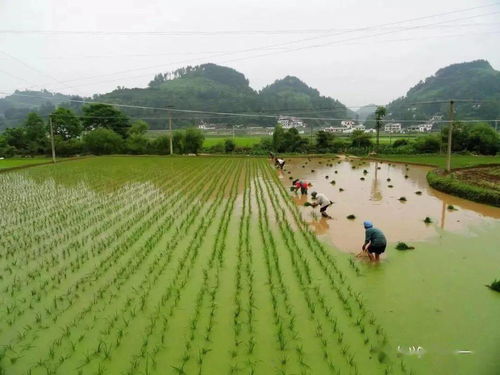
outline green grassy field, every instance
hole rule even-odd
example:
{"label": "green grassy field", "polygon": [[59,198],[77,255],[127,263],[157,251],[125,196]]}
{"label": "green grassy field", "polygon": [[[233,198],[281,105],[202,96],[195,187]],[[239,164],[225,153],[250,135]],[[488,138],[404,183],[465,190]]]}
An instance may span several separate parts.
{"label": "green grassy field", "polygon": [[[375,159],[399,162],[404,162],[422,164],[444,168],[446,165],[446,156],[444,155],[428,154],[430,155],[380,155]],[[500,163],[500,156],[481,156],[459,155],[452,155],[452,168],[457,168],[470,167],[483,164],[495,164]]]}
{"label": "green grassy field", "polygon": [[44,163],[50,162],[52,160],[51,158],[41,157],[38,157],[34,158],[11,158],[0,160],[0,170],[29,165]]}
{"label": "green grassy field", "polygon": [[389,345],[390,339],[351,280],[359,276],[360,268],[344,254],[335,253],[312,233],[266,159],[220,158],[100,157],[22,170],[0,175],[0,185],[8,193],[0,196],[2,234],[0,238],[2,305],[0,309],[0,368],[4,374],[235,374],[365,374],[410,373]]}
{"label": "green grassy field", "polygon": [[[235,146],[244,147],[251,147],[261,142],[262,136],[238,136],[234,138]],[[207,137],[204,142],[203,147],[208,148],[220,143],[220,144],[224,144],[225,139],[234,139],[230,136],[225,137]]]}

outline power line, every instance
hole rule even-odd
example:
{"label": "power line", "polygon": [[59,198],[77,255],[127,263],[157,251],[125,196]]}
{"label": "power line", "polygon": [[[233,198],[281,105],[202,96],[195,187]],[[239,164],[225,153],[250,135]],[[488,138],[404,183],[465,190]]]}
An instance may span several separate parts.
{"label": "power line", "polygon": [[[498,5],[498,3],[475,7],[447,12],[426,16],[378,25],[365,27],[337,33],[317,36],[281,43],[269,45],[262,47],[249,48],[231,52],[202,57],[194,60],[205,60],[219,57],[227,55],[238,54],[257,51],[315,40],[327,38],[333,36],[363,31],[367,31],[381,27],[395,25],[447,15],[466,12],[482,8]],[[362,36],[344,40],[329,42],[325,44],[305,46],[303,46],[278,52],[276,53],[291,52],[311,48],[316,48],[342,42],[355,40],[393,33],[392,30],[387,32],[379,33],[374,35]],[[71,82],[98,78],[137,71],[163,67],[165,67],[165,63],[161,65],[157,65],[139,68],[129,69],[122,71],[75,79],[64,81]],[[468,19],[499,13],[500,12],[494,12],[485,14],[477,15],[450,20],[442,21],[434,24],[420,25],[405,28],[405,30],[411,30],[425,27],[430,25],[443,24],[459,20]],[[273,55],[273,53],[256,55],[222,61],[225,62],[238,61],[253,58]],[[173,62],[167,65],[172,65],[192,62],[192,60],[185,60],[181,61]],[[118,79],[123,79],[123,77],[102,81],[99,82],[105,82],[114,81]],[[95,84],[95,83],[79,84],[78,87]],[[127,78],[136,78],[145,76],[145,74],[140,75]]]}
{"label": "power line", "polygon": [[[73,99],[68,99],[67,101],[85,104],[103,104],[117,107],[137,109],[153,110],[167,112],[171,111],[179,113],[202,114],[239,117],[260,118],[278,118],[280,114],[239,113],[233,112],[222,112],[208,111],[184,109],[141,106],[137,105],[130,105],[104,102],[79,100]],[[294,116],[297,118],[303,120],[341,121],[349,121],[353,118],[342,118],[320,117],[314,117]],[[426,123],[430,120],[405,120],[387,119],[387,121],[396,122]],[[462,120],[460,121],[466,123],[469,122],[485,122],[496,121],[496,119],[476,119],[472,120]],[[451,122],[448,120],[440,120],[435,122],[444,123]],[[18,96],[37,97],[28,95],[18,94],[13,94],[14,95]],[[441,100],[436,102],[442,102]]]}
{"label": "power line", "polygon": [[[315,29],[266,29],[243,30],[239,29],[234,30],[176,30],[154,31],[107,30],[66,30],[32,29],[19,30],[13,29],[0,29],[0,34],[25,34],[50,35],[66,34],[69,35],[87,35],[98,36],[102,35],[107,36],[111,35],[138,36],[214,36],[227,35],[231,36],[236,35],[253,35],[258,34],[266,35],[299,34],[318,34],[336,32],[349,32],[358,31],[360,28],[319,28]],[[444,25],[439,27],[469,27],[497,25],[497,23],[470,23],[472,24],[452,25]],[[470,8],[466,11],[485,7]],[[387,28],[387,26],[383,25],[381,27]]]}

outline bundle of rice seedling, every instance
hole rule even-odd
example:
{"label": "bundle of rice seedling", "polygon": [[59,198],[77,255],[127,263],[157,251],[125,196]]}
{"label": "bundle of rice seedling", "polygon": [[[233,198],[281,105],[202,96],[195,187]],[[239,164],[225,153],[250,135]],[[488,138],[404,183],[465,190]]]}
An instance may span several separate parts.
{"label": "bundle of rice seedling", "polygon": [[416,248],[412,246],[408,246],[406,243],[402,242],[398,242],[396,246],[396,249],[399,250],[411,250]]}
{"label": "bundle of rice seedling", "polygon": [[407,201],[406,197],[403,196],[398,199],[398,200],[403,202]]}
{"label": "bundle of rice seedling", "polygon": [[347,216],[347,219],[352,220],[353,220],[357,217],[355,215],[351,214]]}
{"label": "bundle of rice seedling", "polygon": [[422,195],[422,192],[420,191],[416,191],[415,194],[418,195]]}
{"label": "bundle of rice seedling", "polygon": [[309,202],[305,202],[304,205],[306,207],[312,206],[313,205]]}
{"label": "bundle of rice seedling", "polygon": [[430,217],[426,217],[424,220],[424,223],[428,224],[432,223],[432,219]]}
{"label": "bundle of rice seedling", "polygon": [[489,285],[486,286],[490,288],[490,289],[495,291],[500,292],[500,280],[495,280]]}

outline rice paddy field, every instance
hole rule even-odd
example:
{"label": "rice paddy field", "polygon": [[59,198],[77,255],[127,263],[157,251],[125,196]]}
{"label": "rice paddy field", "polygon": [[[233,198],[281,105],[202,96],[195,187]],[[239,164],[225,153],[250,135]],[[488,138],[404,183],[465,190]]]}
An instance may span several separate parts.
{"label": "rice paddy field", "polygon": [[[434,228],[437,234],[411,253],[388,253],[382,264],[375,266],[338,249],[331,237],[318,235],[309,215],[288,190],[288,172],[297,174],[301,164],[281,174],[266,159],[209,157],[97,157],[1,173],[0,220],[0,374],[324,374],[498,374],[498,360],[500,297],[484,286],[498,270],[499,220],[488,215],[481,230],[471,226],[466,235]],[[330,231],[344,218],[333,213]],[[361,246],[363,233],[358,221],[350,230],[359,232]],[[326,163],[316,164],[317,183]],[[341,173],[352,173],[347,163]]]}

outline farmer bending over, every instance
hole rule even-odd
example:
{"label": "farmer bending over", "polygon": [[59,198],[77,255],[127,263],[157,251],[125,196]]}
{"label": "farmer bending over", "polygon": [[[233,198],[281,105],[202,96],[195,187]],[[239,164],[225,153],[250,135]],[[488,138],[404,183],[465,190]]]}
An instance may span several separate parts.
{"label": "farmer bending over", "polygon": [[381,230],[374,228],[372,222],[368,221],[364,221],[365,235],[365,240],[362,250],[368,253],[370,260],[375,261],[379,261],[379,255],[385,252],[387,242],[385,236]]}
{"label": "farmer bending over", "polygon": [[280,158],[276,158],[276,166],[280,168],[282,171],[283,169],[285,164],[285,160],[284,160]]}
{"label": "farmer bending over", "polygon": [[315,192],[315,191],[311,193],[312,198],[316,200],[316,202],[312,203],[311,206],[313,207],[320,206],[320,211],[322,216],[326,218],[332,218],[326,213],[326,209],[334,203],[326,197],[327,196],[321,193],[320,193]]}
{"label": "farmer bending over", "polygon": [[299,188],[302,195],[307,195],[309,186],[307,182],[297,179],[296,179],[292,181],[292,185],[294,188],[296,192],[297,190],[298,192]]}

